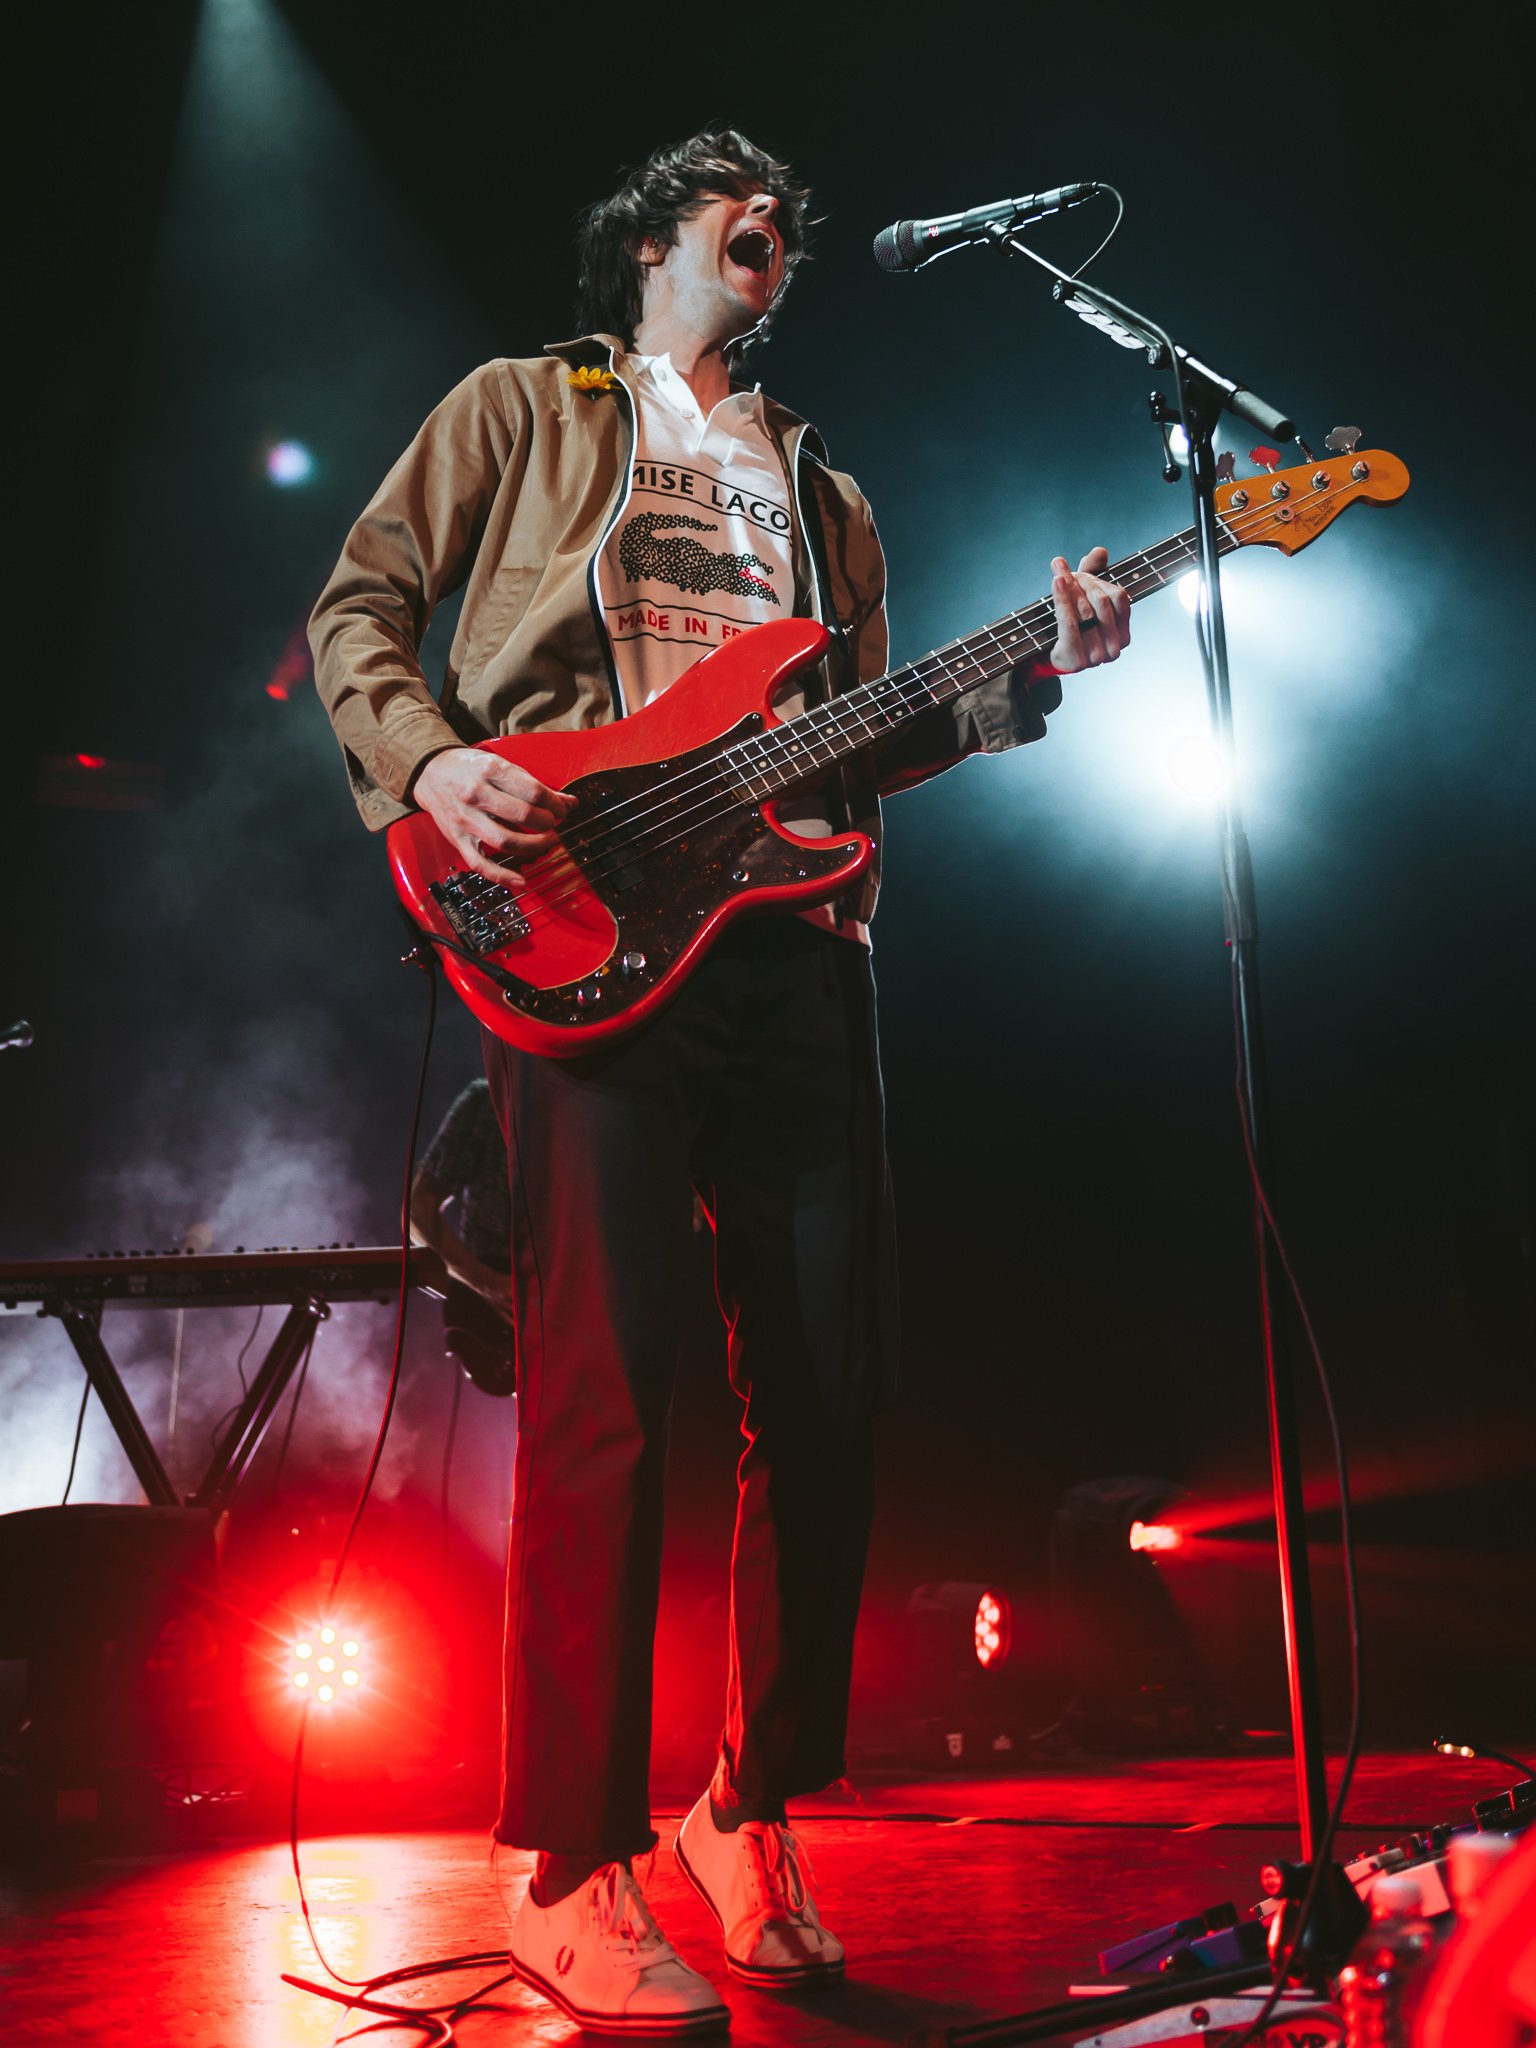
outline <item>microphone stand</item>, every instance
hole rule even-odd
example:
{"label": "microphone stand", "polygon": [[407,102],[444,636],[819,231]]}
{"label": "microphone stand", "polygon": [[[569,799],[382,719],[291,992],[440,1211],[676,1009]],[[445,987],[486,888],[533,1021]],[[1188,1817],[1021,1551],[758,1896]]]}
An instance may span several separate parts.
{"label": "microphone stand", "polygon": [[[1278,440],[1299,439],[1294,422],[1238,384],[1191,356],[1156,322],[1054,265],[1020,240],[1017,230],[1002,223],[987,230],[990,242],[1030,260],[1055,278],[1054,299],[1124,347],[1145,349],[1150,366],[1170,371],[1188,444],[1199,580],[1196,628],[1213,738],[1227,773],[1219,820],[1219,856],[1226,946],[1231,954],[1245,1138],[1254,1185],[1254,1225],[1290,1714],[1302,1859],[1309,1866],[1325,1834],[1328,1799],[1294,1389],[1282,1307],[1287,1284],[1278,1246],[1266,1212],[1267,1192],[1273,1185],[1272,1138],[1257,957],[1257,916],[1252,864],[1236,795],[1234,735],[1219,567],[1213,432],[1223,409]],[[1042,2015],[949,2030],[939,2038],[954,2045],[1036,2039]],[[1172,1978],[1160,2002],[1172,2005],[1183,1993],[1203,1997],[1215,1980],[1200,1974]],[[1099,2030],[1117,2005],[1131,2018],[1133,1998],[1089,2001]],[[1161,425],[1171,416],[1154,399],[1154,416]],[[1178,480],[1171,459],[1164,475]],[[1051,2017],[1067,2025],[1058,2008]]]}

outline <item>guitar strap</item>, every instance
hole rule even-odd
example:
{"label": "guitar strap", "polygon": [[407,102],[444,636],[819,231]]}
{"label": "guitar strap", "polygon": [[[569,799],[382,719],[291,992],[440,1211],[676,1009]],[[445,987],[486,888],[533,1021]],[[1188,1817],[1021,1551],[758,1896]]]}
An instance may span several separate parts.
{"label": "guitar strap", "polygon": [[[827,701],[825,682],[835,662],[844,679],[844,689],[858,684],[856,658],[848,632],[837,613],[829,570],[820,482],[826,465],[802,449],[800,459],[806,464],[810,489],[800,497],[815,513],[806,519],[806,538],[819,588],[824,595],[825,625],[833,639],[833,654],[804,679],[807,705]],[[832,819],[835,830],[851,829],[855,817],[872,815],[878,805],[877,788],[872,770],[859,755],[837,770],[835,809],[843,814]],[[833,909],[841,919],[844,900],[839,898]]]}

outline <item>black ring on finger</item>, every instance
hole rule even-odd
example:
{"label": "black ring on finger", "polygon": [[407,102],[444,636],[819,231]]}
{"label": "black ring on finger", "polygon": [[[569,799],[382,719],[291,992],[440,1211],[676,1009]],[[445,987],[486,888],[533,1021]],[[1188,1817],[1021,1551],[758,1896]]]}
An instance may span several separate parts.
{"label": "black ring on finger", "polygon": [[1078,627],[1080,632],[1085,633],[1101,630],[1101,623],[1097,616],[1092,615],[1078,620]]}

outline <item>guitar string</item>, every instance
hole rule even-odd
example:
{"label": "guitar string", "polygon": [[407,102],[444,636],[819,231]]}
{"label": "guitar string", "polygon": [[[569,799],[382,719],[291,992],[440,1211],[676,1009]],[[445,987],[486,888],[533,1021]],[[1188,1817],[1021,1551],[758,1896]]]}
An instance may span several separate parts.
{"label": "guitar string", "polygon": [[[1053,600],[1042,598],[903,667],[779,725],[755,740],[736,741],[732,751],[749,752],[755,745],[766,754],[790,752],[785,743],[808,731],[813,748],[823,727],[837,728],[844,717],[863,699],[885,727],[890,723],[883,704],[894,699],[904,704],[913,700],[900,694],[915,683],[925,688],[936,670],[944,681],[952,681],[951,666],[957,657],[974,660],[973,648],[986,638],[997,643],[1002,633],[1030,629],[1036,616],[1042,626],[1053,624]],[[1155,588],[1166,585],[1168,568],[1152,559],[1159,555],[1187,561],[1193,558],[1193,528],[1127,556],[1114,569],[1124,587],[1134,580],[1126,572],[1139,562],[1145,566],[1135,580],[1145,582],[1149,575]],[[645,794],[671,803],[691,778],[712,773],[722,757],[716,756],[671,780],[652,784]],[[625,814],[622,805],[589,818],[579,838],[563,842],[587,851],[601,835],[590,830],[612,817],[628,824],[641,822],[648,813]],[[1252,526],[1274,518],[1275,507],[1267,503],[1229,516],[1224,522],[1229,529]],[[993,672],[987,664],[977,663],[977,677],[964,687],[972,687]],[[528,875],[553,854],[537,856],[524,871]],[[1359,484],[1350,479],[1334,494],[1336,499]],[[1128,591],[1134,601],[1151,593],[1148,589]],[[879,737],[879,729],[870,726],[868,737]],[[816,767],[832,766],[834,754]],[[844,731],[834,730],[834,738],[846,738]]]}
{"label": "guitar string", "polygon": [[[991,640],[1001,668],[1042,649],[1041,635],[1025,622],[1038,619],[1045,628],[1054,625],[1053,600],[1037,601],[894,672],[774,729],[756,744],[783,753],[783,740],[814,717],[821,744],[833,743],[825,761],[812,759],[807,775],[781,775],[781,790],[812,777],[838,758],[836,743],[854,738],[852,727],[862,727],[856,747],[879,737],[916,704],[929,709],[965,693],[997,670],[973,652],[978,642]],[[753,793],[731,785],[735,777],[770,781],[775,766],[752,773],[715,756],[670,783],[650,788],[648,797],[670,788],[675,794],[648,811],[627,817],[621,805],[596,816],[618,820],[605,828],[608,839],[662,813],[650,830],[630,831],[603,859],[625,866],[665,850],[692,831],[729,814],[729,805],[709,809],[716,793],[728,793],[730,805],[749,801]],[[1171,569],[1193,558],[1190,529],[1123,559],[1114,570],[1133,603],[1167,585]],[[519,898],[511,902],[525,929],[504,936],[499,951],[591,889],[593,881],[607,879],[596,863],[578,869],[563,846],[558,853],[540,857],[539,867],[563,863],[573,873],[561,876],[559,890],[546,886],[539,904],[524,906]],[[977,670],[946,698],[933,696],[932,683],[955,684],[957,659]],[[677,793],[691,778],[703,775],[706,782],[689,793],[699,799],[690,811],[679,813]],[[1250,526],[1274,514],[1270,506],[1262,506],[1223,523]],[[654,845],[642,844],[670,824],[675,828]],[[814,839],[806,850],[815,852],[828,844]],[[1221,551],[1229,552],[1242,542],[1232,537]],[[862,698],[878,723],[873,723],[857,700]],[[594,846],[597,836],[589,831],[585,844]],[[1131,564],[1145,565],[1131,574]]]}
{"label": "guitar string", "polygon": [[[523,869],[527,881],[571,864],[573,848],[592,855],[605,839],[617,842],[596,858],[624,861],[639,848],[646,819],[656,816],[660,824],[688,824],[698,810],[680,813],[676,807],[684,793],[708,803],[716,792],[730,787],[734,802],[765,801],[778,777],[781,790],[807,777],[785,773],[779,757],[808,749],[811,776],[837,761],[839,745],[861,727],[858,745],[878,738],[898,724],[909,707],[929,708],[946,700],[932,697],[932,681],[954,682],[955,662],[941,650],[860,688],[865,705],[853,702],[854,692],[814,709],[820,716],[800,714],[753,740],[737,741],[730,751],[744,757],[730,762],[718,755],[645,792],[646,798],[662,797],[646,811],[632,812],[621,804],[592,815],[578,838],[570,838]],[[975,657],[974,644],[986,639],[1002,664],[1042,645],[1040,635],[1031,630],[1021,644],[1010,645],[1028,611],[1007,617],[953,645],[957,653],[976,667],[978,684],[993,670]],[[595,861],[577,872],[567,895],[556,895],[546,882],[539,905],[512,904],[528,922],[530,910],[556,908],[597,870]],[[1166,580],[1153,570],[1120,578],[1133,602]],[[1043,613],[1043,623],[1054,623],[1048,602],[1027,609]],[[1177,551],[1174,562],[1190,559],[1187,548]],[[754,743],[765,758],[749,759]],[[768,785],[761,792],[751,789],[752,782]]]}
{"label": "guitar string", "polygon": [[[559,915],[564,907],[624,866],[649,857],[729,811],[712,803],[717,793],[728,793],[731,804],[768,800],[776,782],[781,789],[808,778],[786,774],[771,757],[766,763],[701,763],[714,777],[689,792],[696,800],[688,811],[679,811],[676,798],[635,817],[618,816],[602,836],[614,842],[605,853],[577,868],[567,853],[555,888],[546,880],[539,902],[512,898],[522,931],[497,930],[501,946],[480,944],[482,951],[493,954]],[[838,758],[839,743],[852,739],[861,746],[891,730],[915,702],[937,703],[930,687],[936,669],[945,683],[957,680],[950,663],[930,659],[912,675],[883,680],[878,695],[871,686],[867,709],[839,699],[832,717],[821,719],[809,743],[811,776]],[[1044,638],[1034,633],[1018,644],[1015,630],[1002,622],[975,635],[964,652],[981,681],[991,670],[971,652],[975,643],[987,639],[1000,662],[1016,664],[1023,654],[1040,651]],[[1150,567],[1134,578],[1122,571],[1122,582],[1133,602],[1167,580]],[[824,852],[833,834],[809,839],[806,853]],[[560,856],[539,863],[547,875]],[[674,829],[658,841],[657,834],[668,824]],[[588,832],[588,846],[597,846],[598,836]],[[646,817],[660,820],[645,830]],[[675,778],[679,790],[687,778]]]}
{"label": "guitar string", "polygon": [[[974,665],[978,673],[956,695],[984,680],[994,670],[973,653],[979,641],[991,641],[996,654],[1004,638],[1025,629],[1032,635],[1035,617],[1042,627],[1054,624],[1053,601],[1037,601],[898,670],[771,729],[756,740],[737,741],[729,751],[748,758],[737,764],[717,755],[668,781],[652,785],[644,794],[653,800],[650,811],[631,812],[622,804],[595,813],[557,848],[536,857],[522,870],[526,881],[570,861],[573,852],[591,853],[605,838],[630,829],[629,845],[634,843],[633,828],[658,811],[675,818],[675,806],[691,780],[700,785],[689,794],[705,796],[734,776],[771,783],[781,758],[805,745],[813,749],[812,775],[837,760],[837,742],[848,739],[847,719],[865,727],[860,744],[883,735],[920,696],[929,695],[935,673],[942,682],[954,682],[954,663],[961,659]],[[1155,555],[1186,561],[1192,557],[1192,529],[1129,556],[1114,568],[1133,602],[1152,592],[1130,587],[1133,582],[1166,585],[1167,569],[1153,560]],[[746,765],[754,745],[765,758],[760,765]],[[827,746],[830,737],[831,749],[824,760],[814,760],[816,745]],[[1254,523],[1251,516],[1239,513],[1235,519],[1244,525]],[[792,775],[779,786],[788,787],[805,777]],[[542,896],[546,906],[555,900],[546,886]],[[1145,565],[1134,577],[1128,573],[1137,562]],[[1273,516],[1266,506],[1258,516]]]}
{"label": "guitar string", "polygon": [[[835,742],[848,739],[847,718],[865,726],[864,740],[877,738],[890,729],[892,704],[902,713],[928,691],[935,674],[944,682],[954,682],[953,665],[958,658],[975,664],[977,675],[954,694],[963,694],[994,672],[989,663],[977,661],[973,650],[980,641],[991,640],[996,652],[1005,634],[1016,634],[1037,616],[1042,626],[1053,624],[1053,601],[1039,600],[870,683],[770,729],[758,738],[735,742],[730,752],[748,756],[755,745],[767,759],[758,769],[725,761],[719,754],[668,781],[652,784],[644,795],[654,800],[650,811],[631,812],[622,804],[595,813],[560,846],[526,864],[524,879],[537,879],[541,869],[557,865],[573,851],[590,852],[606,837],[640,824],[656,811],[675,815],[673,808],[691,780],[704,780],[692,794],[707,795],[711,776],[718,787],[735,774],[743,780],[770,781],[780,764],[771,757],[798,751],[800,742],[813,749],[831,738],[835,749],[810,767],[813,774],[838,759]],[[1192,529],[1128,556],[1115,566],[1119,580],[1134,602],[1167,584],[1169,564],[1155,562],[1154,555],[1190,561]],[[1250,526],[1275,516],[1268,504],[1229,517],[1227,527]],[[807,778],[793,774],[779,786],[786,788]],[[1126,573],[1138,562],[1146,566],[1134,575]],[[1336,496],[1359,485],[1347,482]],[[863,699],[874,722],[858,706]],[[1131,588],[1150,579],[1150,588]]]}
{"label": "guitar string", "polygon": [[[805,744],[814,747],[824,727],[834,727],[854,706],[856,698],[915,701],[909,694],[914,683],[926,688],[933,669],[950,681],[949,669],[956,656],[969,656],[974,643],[986,638],[996,640],[1003,631],[1017,631],[1037,611],[1042,625],[1054,623],[1052,600],[1038,600],[1025,607],[851,691],[769,729],[757,739],[735,742],[732,751],[748,751],[755,745],[769,753],[787,753],[806,733]],[[648,813],[627,816],[622,805],[592,814],[576,835],[562,837],[565,847],[588,852],[602,833],[591,830],[615,818],[626,824],[640,823]],[[654,809],[667,809],[691,778],[707,777],[717,771],[722,757],[717,755],[676,777],[650,785],[644,795],[664,799]],[[1176,559],[1189,559],[1190,549],[1175,536],[1155,546],[1159,550],[1174,549]],[[522,870],[526,879],[534,877],[541,864],[559,859],[553,851],[538,856]],[[1117,568],[1148,559],[1152,549],[1129,556]],[[885,717],[881,703],[871,701],[870,707],[878,717]],[[990,670],[978,664],[978,683]],[[817,766],[831,766],[835,755]],[[878,737],[878,729],[871,727],[869,737]],[[1121,577],[1123,587],[1132,578]]]}
{"label": "guitar string", "polygon": [[[526,929],[506,935],[508,945],[614,872],[663,849],[728,812],[731,805],[751,807],[812,777],[839,760],[841,742],[868,743],[902,722],[905,710],[930,708],[943,700],[932,697],[931,682],[954,680],[949,664],[932,655],[882,679],[879,699],[862,707],[840,697],[833,717],[800,714],[765,732],[756,743],[767,758],[728,760],[718,753],[667,782],[651,785],[643,794],[650,807],[638,811],[621,803],[593,815],[580,839],[568,839],[524,868],[525,882],[543,883],[536,901],[514,896],[490,910],[491,915],[513,911]],[[1039,649],[1039,636],[1030,634],[1012,650],[1018,657]],[[998,645],[1000,666],[1006,662],[1002,622],[987,633]],[[749,739],[735,742],[729,751],[746,753],[755,743]],[[803,750],[805,774],[792,772],[802,764],[786,758]],[[977,682],[984,680],[988,670],[977,663]],[[668,835],[651,846],[644,843],[663,831]],[[730,800],[726,806],[711,808],[722,794]],[[588,857],[578,866],[573,847]]]}
{"label": "guitar string", "polygon": [[[526,929],[503,939],[508,945],[591,888],[592,878],[605,879],[596,862],[615,860],[620,867],[647,858],[729,811],[729,806],[710,811],[707,806],[717,793],[728,793],[731,805],[754,801],[751,792],[731,783],[782,777],[778,787],[786,791],[838,760],[838,746],[863,728],[855,747],[879,738],[914,708],[936,708],[1041,647],[1038,629],[1054,624],[1054,601],[1042,598],[857,689],[769,730],[755,741],[736,742],[733,751],[756,747],[771,758],[755,770],[717,756],[645,792],[646,799],[663,798],[637,814],[621,803],[588,818],[576,845],[590,853],[606,838],[619,842],[596,858],[591,868],[576,868],[566,844],[528,864],[524,878],[552,868],[576,869],[572,875],[550,875],[539,904],[523,907],[516,898],[496,910],[514,909]],[[1167,586],[1172,569],[1194,557],[1192,528],[1125,557],[1114,569],[1133,603]],[[1277,507],[1268,501],[1222,519],[1231,538],[1223,554],[1244,543],[1237,533],[1274,519]],[[831,746],[825,760],[812,759],[806,773],[785,775],[781,762],[792,734],[797,741],[810,729],[805,746]],[[952,685],[968,666],[977,671],[947,697],[934,696],[933,685]],[[686,793],[699,800],[689,812],[676,809],[690,780],[699,785]],[[1337,503],[1365,480],[1347,479],[1331,497]],[[656,845],[642,844],[668,825],[678,827]],[[993,644],[985,661],[974,651],[983,640]],[[815,852],[828,842],[817,840],[806,850]]]}
{"label": "guitar string", "polygon": [[[503,944],[485,949],[493,954],[555,917],[563,908],[619,869],[658,853],[730,811],[728,806],[769,797],[777,773],[779,789],[789,788],[809,776],[788,774],[774,760],[753,769],[716,758],[692,772],[713,777],[689,793],[696,799],[690,810],[679,812],[677,792],[689,778],[674,778],[674,794],[667,802],[609,825],[604,836],[616,842],[606,854],[578,869],[567,854],[559,888],[544,887],[541,904],[512,899],[523,930],[497,933]],[[973,651],[981,641],[989,641],[1000,666],[1015,665],[1024,654],[1040,652],[1045,643],[1042,632],[1020,629],[1026,619],[1039,618],[1047,627],[1054,626],[1053,605],[1042,601],[957,643],[949,660],[940,652],[863,688],[861,705],[846,697],[822,707],[810,745],[810,777],[838,759],[838,742],[865,744],[893,728],[916,703],[925,708],[951,700],[934,696],[933,684],[953,685],[963,676],[958,696],[997,671]],[[1116,566],[1117,577],[1133,602],[1166,585],[1169,569],[1192,558],[1187,541],[1161,543]],[[784,728],[777,728],[762,751],[783,753]],[[808,842],[806,853],[821,852],[835,834]],[[1146,565],[1133,575],[1128,565],[1138,558]],[[740,786],[754,781],[769,785],[761,791]],[[718,793],[728,794],[727,806],[713,804]],[[825,759],[816,759],[817,743],[828,749]],[[659,822],[644,829],[645,818],[659,816]],[[751,741],[737,746],[749,752]]]}

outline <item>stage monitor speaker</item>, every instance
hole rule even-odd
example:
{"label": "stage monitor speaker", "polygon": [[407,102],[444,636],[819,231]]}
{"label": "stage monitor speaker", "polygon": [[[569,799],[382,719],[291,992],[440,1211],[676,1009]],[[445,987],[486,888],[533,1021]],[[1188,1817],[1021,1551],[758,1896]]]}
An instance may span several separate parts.
{"label": "stage monitor speaker", "polygon": [[82,1504],[28,1510],[0,1517],[0,1655],[13,1675],[3,1732],[11,1776],[26,1788],[20,1805],[37,1820],[97,1819],[105,1787],[136,1781],[141,1804],[155,1771],[185,1766],[202,1732],[200,1717],[224,1695],[230,1659],[219,1624],[214,1517],[208,1511],[184,1508]]}

